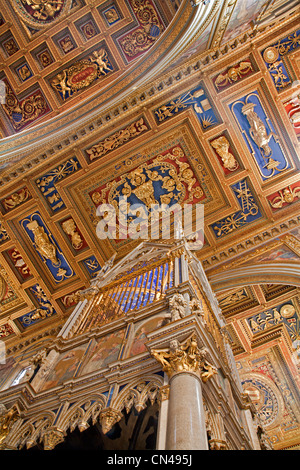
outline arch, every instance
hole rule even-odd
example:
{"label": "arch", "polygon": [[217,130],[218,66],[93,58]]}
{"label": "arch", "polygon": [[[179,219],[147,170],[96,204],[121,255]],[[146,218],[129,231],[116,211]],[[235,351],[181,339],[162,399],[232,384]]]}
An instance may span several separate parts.
{"label": "arch", "polygon": [[241,380],[245,393],[247,393],[256,407],[258,417],[264,428],[267,430],[279,424],[282,420],[285,405],[284,404],[283,399],[276,384],[268,377],[264,374],[259,372],[251,372],[253,371],[241,374]]}
{"label": "arch", "polygon": [[152,374],[154,375],[145,376],[142,381],[141,378],[137,378],[130,383],[126,385],[122,391],[117,395],[116,399],[112,401],[111,407],[121,412],[125,408],[127,413],[134,406],[138,412],[145,408],[147,400],[150,399],[150,402],[153,402],[157,399],[160,388],[163,386],[163,378],[160,376]]}
{"label": "arch", "polygon": [[218,292],[223,290],[247,285],[267,283],[272,284],[285,284],[300,287],[300,264],[284,263],[267,263],[265,264],[255,264],[229,270],[225,270],[220,273],[208,275],[208,278],[214,292]]}
{"label": "arch", "polygon": [[99,415],[101,411],[105,406],[107,399],[104,395],[101,394],[90,397],[85,397],[79,400],[63,413],[56,425],[61,431],[66,432],[69,428],[71,432],[78,426],[79,430],[82,431],[89,427],[88,421],[92,418],[92,423],[95,424]]}
{"label": "arch", "polygon": [[42,440],[44,435],[48,429],[54,421],[55,417],[55,413],[50,411],[45,411],[35,415],[28,420],[24,422],[21,425],[18,430],[13,433],[11,438],[8,438],[7,443],[14,448],[21,448],[26,445],[27,449],[37,444],[37,442]]}

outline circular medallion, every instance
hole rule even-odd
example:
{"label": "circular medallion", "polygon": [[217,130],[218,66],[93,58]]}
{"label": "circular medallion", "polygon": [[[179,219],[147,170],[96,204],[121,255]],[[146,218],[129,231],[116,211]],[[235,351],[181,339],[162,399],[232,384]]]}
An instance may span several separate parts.
{"label": "circular medallion", "polygon": [[278,401],[271,387],[267,385],[264,381],[256,378],[252,378],[244,380],[242,383],[244,391],[249,395],[257,410],[258,415],[263,424],[267,426],[271,424],[276,418],[278,414],[279,406]]}
{"label": "circular medallion", "polygon": [[15,0],[15,9],[25,22],[31,26],[38,26],[43,27],[53,23],[55,21],[70,9],[71,4],[71,0]]}
{"label": "circular medallion", "polygon": [[265,62],[270,63],[271,63],[275,62],[278,58],[279,54],[277,49],[273,47],[270,47],[266,49],[263,54],[263,59],[264,57]]}
{"label": "circular medallion", "polygon": [[293,305],[289,304],[286,304],[281,307],[280,312],[281,316],[285,318],[289,318],[293,316],[295,312],[295,309]]}

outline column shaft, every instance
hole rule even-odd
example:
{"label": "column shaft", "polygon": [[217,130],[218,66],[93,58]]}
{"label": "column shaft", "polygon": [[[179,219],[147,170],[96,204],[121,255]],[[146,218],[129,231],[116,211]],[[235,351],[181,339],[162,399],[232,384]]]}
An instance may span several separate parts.
{"label": "column shaft", "polygon": [[181,372],[174,375],[170,380],[170,388],[166,446],[166,450],[208,450],[208,446],[205,423],[205,418],[202,397],[202,393],[200,380],[195,373]]}

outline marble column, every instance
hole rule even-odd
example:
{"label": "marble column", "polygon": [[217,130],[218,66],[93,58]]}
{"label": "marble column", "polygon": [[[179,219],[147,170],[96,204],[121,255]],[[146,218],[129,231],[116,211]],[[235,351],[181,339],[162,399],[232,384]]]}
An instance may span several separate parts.
{"label": "marble column", "polygon": [[167,382],[164,383],[166,384],[161,387],[158,400],[160,405],[158,421],[157,435],[156,450],[165,450],[166,448],[167,425],[168,421],[168,412],[169,390],[169,385],[166,385]]}
{"label": "marble column", "polygon": [[171,376],[170,381],[169,403],[167,429],[166,449],[171,450],[208,450],[208,444],[205,423],[205,417],[202,396],[202,386],[200,376],[195,373],[182,371]]}
{"label": "marble column", "polygon": [[205,422],[205,417],[202,396],[202,382],[207,382],[216,371],[216,369],[204,359],[208,350],[198,347],[195,335],[193,335],[181,343],[176,340],[170,341],[170,347],[165,349],[159,349],[151,350],[151,354],[161,363],[163,370],[169,376],[169,393],[166,438],[166,450],[208,450],[208,445]]}

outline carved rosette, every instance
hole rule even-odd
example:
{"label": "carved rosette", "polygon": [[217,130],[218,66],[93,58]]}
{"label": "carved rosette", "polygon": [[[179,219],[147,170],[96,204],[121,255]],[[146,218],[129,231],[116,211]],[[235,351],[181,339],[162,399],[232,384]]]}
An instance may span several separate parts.
{"label": "carved rosette", "polygon": [[216,368],[205,359],[208,352],[206,348],[199,348],[197,342],[196,336],[193,335],[180,344],[178,340],[175,339],[170,342],[170,347],[166,349],[159,349],[151,351],[152,356],[162,365],[162,369],[170,378],[175,374],[185,372],[190,372],[199,374],[204,383],[208,381],[216,372]]}

